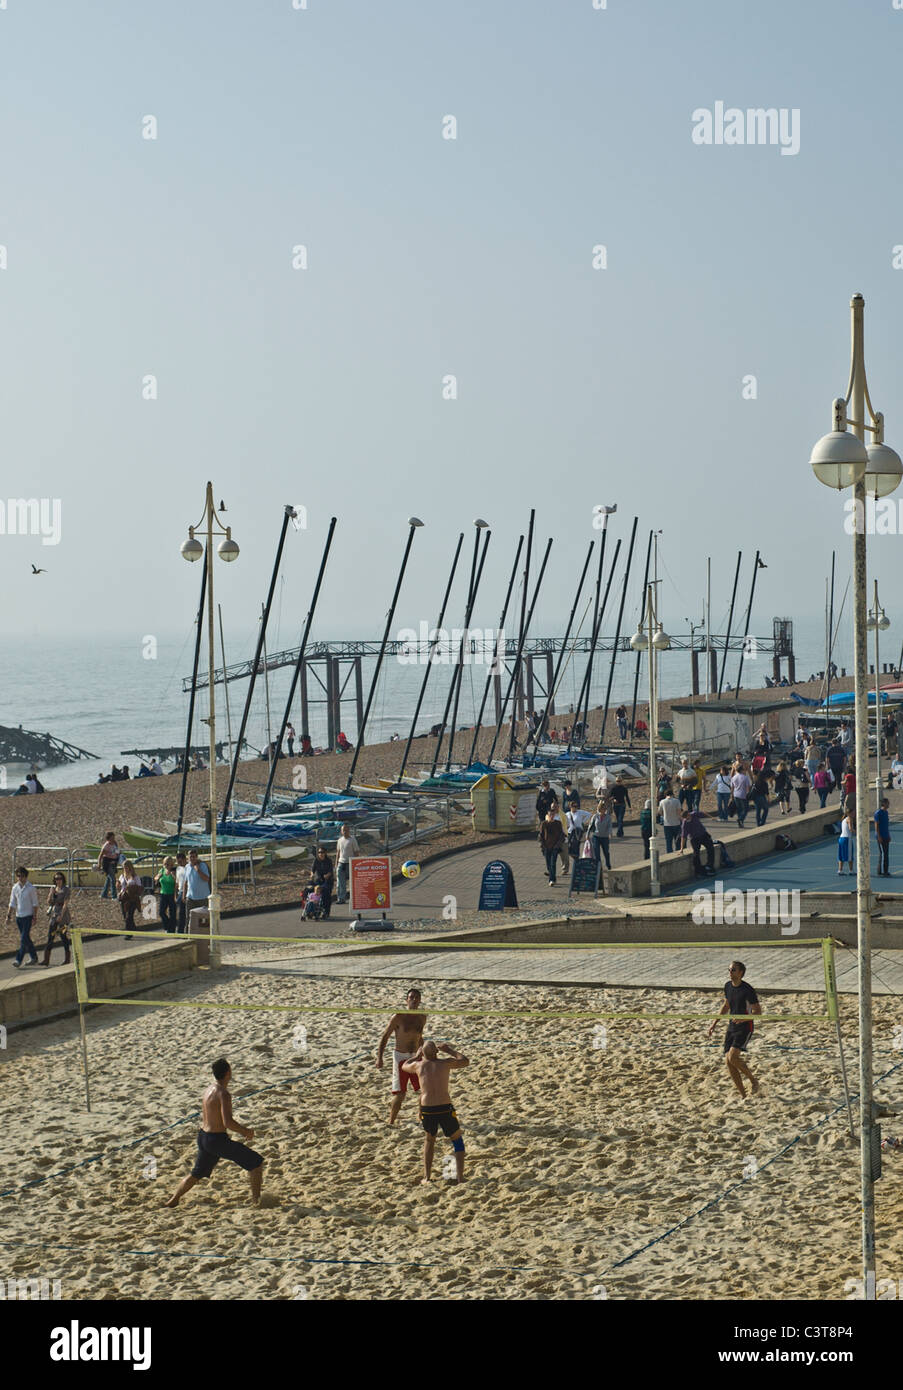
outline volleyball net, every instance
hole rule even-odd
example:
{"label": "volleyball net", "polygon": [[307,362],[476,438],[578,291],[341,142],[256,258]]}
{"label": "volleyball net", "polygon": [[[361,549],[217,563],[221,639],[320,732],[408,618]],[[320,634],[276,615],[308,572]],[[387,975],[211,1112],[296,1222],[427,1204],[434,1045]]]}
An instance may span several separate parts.
{"label": "volleyball net", "polygon": [[[504,952],[507,958],[538,953],[728,950],[735,953],[782,947],[820,950],[822,958],[825,1012],[757,1014],[757,1022],[834,1022],[838,1016],[834,938],[829,937],[756,941],[604,942],[483,942],[464,940],[396,940],[378,943],[378,955],[371,940],[226,935],[189,937],[166,932],[141,932],[141,942],[156,938],[169,943],[191,941],[299,948],[333,948],[306,958],[308,964],[341,963],[350,978],[367,977],[368,971],[349,967],[356,957],[374,967],[370,978],[386,981],[385,958],[396,955],[409,963],[416,955],[467,956]],[[89,993],[82,928],[71,928],[78,1004],[144,1007],[203,1008],[233,1011],[253,1010],[258,1011],[365,1014],[384,1014],[385,1007],[290,1004],[211,1001],[94,996]],[[430,1014],[451,1016],[547,1018],[571,1019],[584,1017],[656,1021],[665,1016],[676,1020],[711,1019],[712,1011],[571,1009],[503,1010],[452,1007],[429,1009]],[[494,981],[490,975],[468,971],[464,977],[441,974],[430,981],[435,984],[464,978],[482,986],[504,983],[551,988],[579,988],[589,982],[578,979],[544,978]],[[90,930],[90,936],[133,937],[124,930]],[[648,982],[622,984],[612,979],[608,988],[649,988]],[[692,990],[716,987],[677,982],[668,988]],[[748,1021],[748,1015],[723,1015],[724,1021]],[[242,968],[242,960],[225,963],[226,970]],[[302,978],[322,978],[323,971],[313,971]],[[781,993],[798,992],[786,985]]]}
{"label": "volleyball net", "polygon": [[[176,936],[166,932],[141,932],[139,941],[218,943],[230,949],[217,969],[200,973],[187,969],[183,978],[198,980],[192,997],[154,997],[146,993],[121,996],[92,991],[82,929],[73,927],[71,933],[88,1109],[90,1090],[85,1013],[87,1008],[164,1009],[293,1015],[300,1023],[318,1016],[387,1017],[387,1011],[410,1012],[397,986],[400,979],[421,989],[426,1001],[420,1010],[433,1019],[481,1020],[501,1031],[517,1019],[537,1030],[544,1024],[595,1026],[596,1036],[609,1024],[639,1025],[642,1034],[652,1029],[717,1019],[720,1024],[750,1022],[749,1015],[718,1014],[726,968],[720,973],[715,962],[697,960],[693,972],[663,970],[648,960],[648,953],[731,952],[730,958],[749,959],[762,950],[794,950],[797,968],[784,972],[779,988],[765,984],[755,1025],[834,1026],[843,1061],[833,938],[656,942],[490,942],[468,939],[365,939],[230,935]],[[820,1009],[781,1011],[767,996],[809,992],[820,1000]],[[661,990],[661,1007],[617,1007],[627,996]],[[686,995],[713,994],[711,1005],[685,1007]],[[147,983],[152,991],[181,984],[171,978]],[[125,930],[90,931],[90,935],[123,939]],[[235,981],[252,981],[253,987],[236,1000]],[[756,981],[752,961],[746,975]]]}

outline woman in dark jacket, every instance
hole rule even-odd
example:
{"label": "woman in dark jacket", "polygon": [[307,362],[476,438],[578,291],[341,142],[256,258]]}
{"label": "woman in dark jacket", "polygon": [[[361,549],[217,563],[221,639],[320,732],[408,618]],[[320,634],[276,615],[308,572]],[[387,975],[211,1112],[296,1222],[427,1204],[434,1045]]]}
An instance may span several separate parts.
{"label": "woman in dark jacket", "polygon": [[757,827],[763,825],[767,820],[769,805],[769,784],[767,774],[763,771],[758,771],[753,779],[751,796],[755,809]]}
{"label": "woman in dark jacket", "polygon": [[775,776],[774,788],[782,815],[790,814],[791,788],[791,776],[786,763],[782,760],[778,764]]}
{"label": "woman in dark jacket", "polygon": [[323,845],[319,845],[311,868],[310,887],[317,886],[320,890],[323,910],[322,914],[323,918],[329,918],[330,912],[334,878],[332,862]]}
{"label": "woman in dark jacket", "polygon": [[541,825],[539,836],[540,843],[546,860],[548,881],[550,886],[554,886],[556,882],[556,863],[558,855],[562,850],[565,838],[564,827],[556,811],[550,807]]}

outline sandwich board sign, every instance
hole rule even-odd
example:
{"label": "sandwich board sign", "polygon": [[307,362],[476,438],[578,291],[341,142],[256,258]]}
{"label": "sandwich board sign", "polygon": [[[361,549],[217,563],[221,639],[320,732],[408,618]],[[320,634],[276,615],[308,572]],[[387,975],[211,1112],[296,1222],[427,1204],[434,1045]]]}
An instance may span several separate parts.
{"label": "sandwich board sign", "polygon": [[509,864],[504,861],[496,860],[490,862],[483,871],[478,910],[501,910],[505,907],[518,907],[513,873]]}
{"label": "sandwich board sign", "polygon": [[371,911],[384,912],[391,909],[391,858],[387,856],[360,856],[351,858],[351,905],[353,914]]}
{"label": "sandwich board sign", "polygon": [[601,861],[591,857],[578,857],[572,859],[572,868],[571,879],[568,891],[568,898],[573,893],[591,893],[598,896],[601,868]]}

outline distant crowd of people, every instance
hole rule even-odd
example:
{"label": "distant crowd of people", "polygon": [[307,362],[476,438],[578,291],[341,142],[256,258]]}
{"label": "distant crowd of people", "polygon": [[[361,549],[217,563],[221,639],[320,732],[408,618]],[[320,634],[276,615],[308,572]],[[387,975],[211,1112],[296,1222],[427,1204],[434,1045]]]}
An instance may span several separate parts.
{"label": "distant crowd of people", "polygon": [[[714,872],[715,845],[699,806],[704,790],[714,793],[717,820],[725,824],[735,817],[738,828],[744,828],[751,813],[757,828],[766,824],[773,796],[782,817],[794,814],[793,799],[799,814],[805,814],[813,790],[824,809],[833,790],[839,793],[839,810],[843,820],[838,849],[838,873],[847,865],[852,874],[856,783],[853,731],[848,720],[841,720],[840,731],[824,744],[814,730],[798,728],[791,749],[776,756],[765,724],[761,725],[747,755],[738,752],[731,762],[722,762],[711,778],[699,759],[693,764],[682,754],[677,772],[662,771],[657,782],[655,822],[663,828],[666,853],[691,847],[696,877]],[[546,778],[537,796],[538,837],[550,886],[556,884],[558,865],[567,873],[572,857],[590,857],[611,870],[610,839],[623,837],[625,813],[632,806],[628,787],[621,773],[612,782],[605,772],[594,812],[585,811],[570,781],[565,782],[561,800]],[[892,759],[887,784],[903,791],[903,764],[898,751],[898,726],[892,714],[882,722],[881,737]],[[885,797],[873,816],[879,852],[878,875],[889,876],[889,802]],[[653,823],[653,804],[646,798],[638,819],[645,859],[649,857]],[[622,738],[626,738],[626,709],[616,711]]]}

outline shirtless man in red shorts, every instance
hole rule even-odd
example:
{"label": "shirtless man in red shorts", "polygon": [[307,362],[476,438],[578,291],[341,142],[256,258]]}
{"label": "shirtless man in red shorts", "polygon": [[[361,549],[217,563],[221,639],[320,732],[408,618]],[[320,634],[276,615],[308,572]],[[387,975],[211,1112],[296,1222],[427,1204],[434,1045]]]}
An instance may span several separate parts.
{"label": "shirtless man in red shorts", "polygon": [[398,1115],[408,1083],[416,1093],[421,1087],[417,1076],[403,1071],[402,1064],[416,1054],[422,1043],[422,1037],[427,1017],[425,1013],[414,1012],[420,1007],[421,993],[416,987],[407,992],[406,1002],[411,1012],[400,1012],[393,1015],[379,1041],[376,1062],[377,1069],[382,1069],[384,1051],[390,1036],[394,1034],[392,1099],[388,1125],[393,1125]]}

